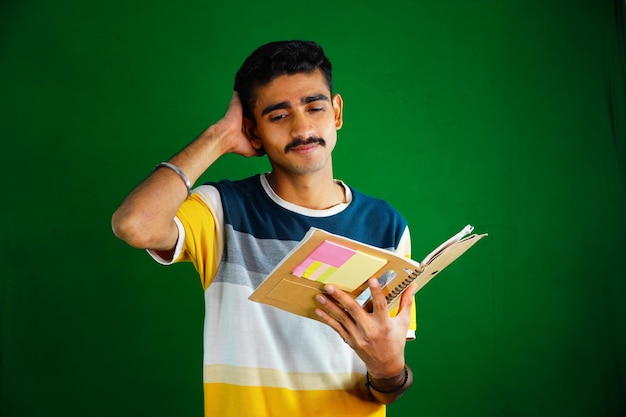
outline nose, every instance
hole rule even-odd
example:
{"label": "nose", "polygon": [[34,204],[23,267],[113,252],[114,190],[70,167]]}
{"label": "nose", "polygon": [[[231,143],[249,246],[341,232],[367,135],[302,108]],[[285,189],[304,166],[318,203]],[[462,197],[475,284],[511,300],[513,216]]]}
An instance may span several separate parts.
{"label": "nose", "polygon": [[312,122],[309,117],[308,118],[305,112],[294,112],[291,121],[291,134],[292,138],[299,138],[306,139],[310,137],[314,136],[314,127]]}

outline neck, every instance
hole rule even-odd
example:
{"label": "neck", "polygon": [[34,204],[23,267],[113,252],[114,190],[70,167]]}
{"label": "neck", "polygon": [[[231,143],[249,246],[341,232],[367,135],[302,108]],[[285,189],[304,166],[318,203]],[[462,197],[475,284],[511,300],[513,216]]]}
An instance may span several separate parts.
{"label": "neck", "polygon": [[282,176],[275,171],[273,171],[267,175],[268,182],[275,193],[284,200],[302,207],[319,210],[323,209],[327,209],[342,203],[346,202],[345,192],[342,186],[335,181],[332,176],[332,172],[328,175]]}

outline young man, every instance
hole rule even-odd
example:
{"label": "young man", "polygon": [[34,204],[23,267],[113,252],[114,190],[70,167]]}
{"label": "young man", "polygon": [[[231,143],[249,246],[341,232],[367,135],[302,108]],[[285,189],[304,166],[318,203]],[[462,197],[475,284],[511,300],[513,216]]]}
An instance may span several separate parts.
{"label": "young man", "polygon": [[[166,264],[182,261],[193,261],[205,291],[204,373],[205,416],[384,416],[386,405],[398,399],[412,384],[412,374],[405,362],[404,350],[407,337],[412,338],[414,329],[413,286],[403,294],[397,314],[391,317],[376,279],[369,283],[376,308],[369,314],[337,287],[327,286],[328,296],[318,296],[320,322],[247,300],[253,291],[288,251],[289,252],[312,226],[408,255],[410,244],[406,220],[385,202],[362,194],[333,178],[331,155],[342,123],[342,97],[332,93],[331,63],[316,43],[303,41],[281,41],[263,45],[247,58],[236,76],[235,91],[225,115],[169,161],[162,164],[126,198],[112,219],[114,233],[134,247],[146,248],[157,261]],[[224,180],[191,189],[191,185],[217,159],[228,152],[248,157],[267,153],[272,168],[269,173],[237,181]]]}

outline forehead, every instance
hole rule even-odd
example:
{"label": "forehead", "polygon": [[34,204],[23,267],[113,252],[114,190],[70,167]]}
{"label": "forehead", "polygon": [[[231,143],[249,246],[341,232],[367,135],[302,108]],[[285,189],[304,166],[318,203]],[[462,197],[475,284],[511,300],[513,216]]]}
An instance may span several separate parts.
{"label": "forehead", "polygon": [[330,97],[330,92],[324,76],[319,69],[311,73],[299,73],[291,75],[282,75],[275,78],[267,84],[257,88],[256,95],[256,99],[254,111],[255,113],[260,109],[270,105],[282,102],[298,102],[305,97],[322,94]]}

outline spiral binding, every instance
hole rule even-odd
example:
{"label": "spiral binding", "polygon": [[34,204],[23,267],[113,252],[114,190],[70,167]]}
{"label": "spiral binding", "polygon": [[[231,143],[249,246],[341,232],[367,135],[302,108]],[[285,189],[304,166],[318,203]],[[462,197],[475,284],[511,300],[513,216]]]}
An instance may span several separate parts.
{"label": "spiral binding", "polygon": [[387,304],[391,304],[416,278],[420,276],[423,270],[415,269],[417,270],[406,270],[406,272],[410,272],[409,276],[408,276],[392,290],[386,295]]}

